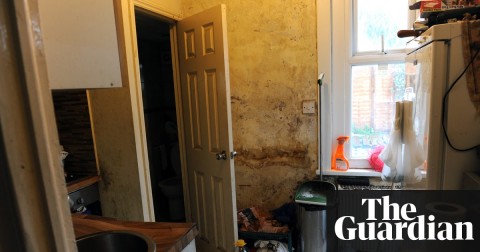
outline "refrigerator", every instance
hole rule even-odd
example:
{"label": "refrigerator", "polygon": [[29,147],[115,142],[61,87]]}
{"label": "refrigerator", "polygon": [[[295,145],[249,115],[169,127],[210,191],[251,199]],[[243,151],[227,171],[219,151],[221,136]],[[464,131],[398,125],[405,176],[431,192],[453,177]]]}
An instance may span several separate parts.
{"label": "refrigerator", "polygon": [[422,144],[425,157],[423,172],[426,182],[425,189],[440,190],[450,190],[463,189],[463,182],[464,174],[468,172],[480,172],[480,157],[478,145],[480,144],[480,113],[470,98],[467,88],[467,72],[462,74],[469,63],[464,61],[463,40],[466,36],[462,30],[463,21],[432,26],[419,36],[407,43],[407,66],[414,69],[414,74],[407,75],[414,90],[414,127],[418,141]]}

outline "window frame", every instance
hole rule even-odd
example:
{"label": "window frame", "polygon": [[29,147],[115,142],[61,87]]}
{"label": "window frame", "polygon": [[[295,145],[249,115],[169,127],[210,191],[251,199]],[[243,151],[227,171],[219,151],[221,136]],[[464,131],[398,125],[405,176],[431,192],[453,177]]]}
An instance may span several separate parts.
{"label": "window frame", "polygon": [[[318,73],[324,73],[323,85],[319,89],[320,98],[319,133],[320,142],[319,151],[320,162],[319,167],[323,174],[370,176],[380,176],[380,173],[373,171],[366,159],[356,159],[350,160],[350,169],[346,172],[339,172],[331,170],[331,156],[337,145],[334,136],[345,135],[350,135],[351,129],[351,103],[352,97],[350,84],[351,80],[351,68],[355,65],[360,65],[390,63],[405,63],[406,50],[392,50],[385,53],[379,51],[378,55],[369,53],[363,53],[354,54],[354,48],[353,41],[355,33],[353,21],[354,17],[353,9],[355,0],[317,0],[317,23]],[[413,25],[417,12],[411,10],[409,20]],[[347,141],[345,152],[346,156],[350,154],[350,146]],[[416,0],[409,0],[409,4],[413,4]]]}

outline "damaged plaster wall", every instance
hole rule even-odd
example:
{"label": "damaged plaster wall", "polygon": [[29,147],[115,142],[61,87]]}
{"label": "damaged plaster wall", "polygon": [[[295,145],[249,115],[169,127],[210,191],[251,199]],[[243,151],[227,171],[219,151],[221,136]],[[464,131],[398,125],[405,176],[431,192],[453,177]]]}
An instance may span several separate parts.
{"label": "damaged plaster wall", "polygon": [[314,177],[317,166],[317,114],[302,114],[302,100],[317,100],[316,15],[315,0],[296,0],[266,1],[246,0],[242,1],[226,0],[182,0],[183,14],[186,17],[222,3],[227,5],[227,23],[229,50],[234,149],[239,153],[235,159],[237,203],[239,209],[255,205],[273,209],[292,200],[296,186],[303,181]]}
{"label": "damaged plaster wall", "polygon": [[141,192],[139,184],[139,175],[136,167],[138,167],[135,146],[135,142],[133,125],[131,97],[129,87],[125,87],[112,89],[97,89],[88,91],[89,102],[97,156],[98,167],[101,178],[99,185],[100,200],[102,205],[102,215],[122,220],[142,221],[145,217],[142,211]]}

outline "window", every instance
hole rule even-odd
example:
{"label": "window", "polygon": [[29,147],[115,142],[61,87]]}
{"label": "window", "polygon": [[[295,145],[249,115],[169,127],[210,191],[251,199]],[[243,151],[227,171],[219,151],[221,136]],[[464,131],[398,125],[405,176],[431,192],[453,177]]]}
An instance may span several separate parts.
{"label": "window", "polygon": [[[336,150],[337,143],[336,138],[343,135],[350,136],[349,140],[345,146],[345,153],[350,162],[350,168],[371,168],[367,160],[371,152],[378,146],[384,146],[388,141],[394,115],[394,102],[403,99],[403,96],[411,69],[404,62],[406,44],[411,38],[399,39],[397,35],[398,30],[411,29],[417,13],[409,9],[409,5],[413,4],[415,0],[398,0],[394,1],[376,0],[357,0],[325,1],[319,0],[318,17],[319,38],[325,38],[319,40],[319,72],[326,74],[325,84],[322,89],[322,123],[321,127],[322,149],[322,167],[324,171],[330,170],[332,153]],[[325,57],[329,46],[331,54]],[[330,24],[327,28],[325,22]]]}

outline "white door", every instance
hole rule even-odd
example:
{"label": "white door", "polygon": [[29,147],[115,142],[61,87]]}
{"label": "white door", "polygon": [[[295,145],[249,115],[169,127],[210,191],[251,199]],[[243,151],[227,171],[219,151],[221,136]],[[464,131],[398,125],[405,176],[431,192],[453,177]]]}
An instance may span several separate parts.
{"label": "white door", "polygon": [[184,122],[188,182],[192,220],[197,223],[200,233],[197,239],[197,247],[199,251],[230,251],[237,236],[236,224],[236,199],[235,195],[233,151],[231,120],[231,109],[229,83],[228,51],[226,27],[226,5],[220,5],[179,21],[177,29],[178,34],[180,73],[183,118]]}

